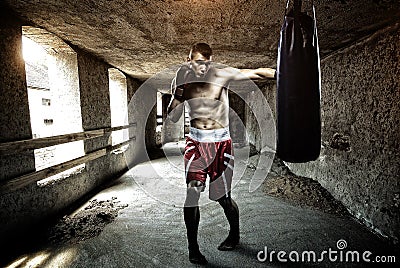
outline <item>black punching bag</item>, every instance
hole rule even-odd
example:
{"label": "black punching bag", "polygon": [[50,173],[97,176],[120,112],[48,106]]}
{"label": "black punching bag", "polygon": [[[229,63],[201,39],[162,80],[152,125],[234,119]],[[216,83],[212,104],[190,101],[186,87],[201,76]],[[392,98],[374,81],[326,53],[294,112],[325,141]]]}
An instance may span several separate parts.
{"label": "black punching bag", "polygon": [[277,154],[279,158],[285,161],[294,163],[305,162],[316,160],[319,156],[321,144],[320,90],[320,63],[314,5],[312,3],[313,17],[301,12],[301,0],[294,0],[293,9],[287,12],[289,1],[287,3],[284,21],[281,31],[278,51],[277,74]]}

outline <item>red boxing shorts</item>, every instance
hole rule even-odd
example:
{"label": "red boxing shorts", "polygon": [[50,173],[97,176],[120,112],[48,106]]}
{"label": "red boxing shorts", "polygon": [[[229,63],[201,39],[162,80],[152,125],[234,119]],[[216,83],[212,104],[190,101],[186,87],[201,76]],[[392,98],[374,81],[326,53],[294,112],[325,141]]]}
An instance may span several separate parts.
{"label": "red boxing shorts", "polygon": [[185,172],[186,182],[188,183],[193,180],[200,181],[205,185],[207,174],[210,179],[210,183],[209,198],[212,200],[217,200],[225,196],[229,198],[231,189],[234,165],[234,160],[232,144],[228,128],[224,128],[212,130],[201,130],[196,128],[190,127],[190,133],[186,139],[185,154],[184,152]]}

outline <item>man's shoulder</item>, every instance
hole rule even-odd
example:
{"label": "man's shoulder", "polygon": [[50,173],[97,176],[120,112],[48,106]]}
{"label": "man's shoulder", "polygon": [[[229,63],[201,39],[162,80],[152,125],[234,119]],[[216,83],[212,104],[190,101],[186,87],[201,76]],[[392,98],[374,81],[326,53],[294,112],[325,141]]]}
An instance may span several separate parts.
{"label": "man's shoulder", "polygon": [[178,68],[176,72],[176,76],[186,76],[192,72],[191,68],[187,65],[185,64],[183,65],[182,65]]}
{"label": "man's shoulder", "polygon": [[192,74],[193,71],[186,65],[182,65],[176,72],[175,77],[174,79],[177,87],[185,85],[189,81],[191,80]]}

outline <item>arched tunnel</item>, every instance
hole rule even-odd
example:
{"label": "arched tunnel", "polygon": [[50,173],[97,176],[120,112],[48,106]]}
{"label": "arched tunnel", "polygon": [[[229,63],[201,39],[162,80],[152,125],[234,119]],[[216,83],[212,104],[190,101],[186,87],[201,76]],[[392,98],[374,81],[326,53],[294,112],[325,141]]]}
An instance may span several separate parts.
{"label": "arched tunnel", "polygon": [[[274,0],[255,0],[105,1],[4,0],[0,4],[0,86],[1,90],[0,113],[0,267],[191,267],[183,209],[187,188],[184,158],[188,150],[184,143],[194,127],[187,104],[176,124],[168,120],[168,107],[172,102],[171,82],[181,66],[186,64],[193,43],[204,42],[212,46],[215,68],[238,70],[277,69],[279,39],[287,3],[291,6],[294,1]],[[208,197],[209,180],[199,202],[201,216],[198,231],[198,244],[210,267],[308,266],[320,264],[326,267],[364,267],[382,264],[389,266],[399,262],[400,198],[400,19],[400,1],[356,0],[302,1],[305,14],[312,14],[314,4],[318,38],[321,82],[320,89],[321,142],[318,158],[299,163],[287,161],[276,154],[277,82],[272,76],[235,82],[226,89],[229,106],[229,130],[235,154],[231,195],[239,207],[240,240],[233,250],[223,251],[216,249],[230,231],[222,208]]]}

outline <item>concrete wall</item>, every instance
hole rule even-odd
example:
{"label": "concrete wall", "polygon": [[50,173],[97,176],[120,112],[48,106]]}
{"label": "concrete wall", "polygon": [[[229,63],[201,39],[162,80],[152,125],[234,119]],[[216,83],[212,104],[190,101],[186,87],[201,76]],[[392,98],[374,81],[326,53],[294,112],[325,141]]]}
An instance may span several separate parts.
{"label": "concrete wall", "polygon": [[[359,219],[368,227],[395,242],[399,239],[400,208],[400,123],[400,85],[400,34],[399,25],[395,25],[377,33],[356,45],[334,54],[321,62],[322,84],[321,94],[322,132],[322,146],[320,158],[315,161],[302,164],[286,163],[295,174],[315,179],[335,197],[343,203],[353,215]],[[258,151],[262,149],[260,142],[260,131],[268,131],[263,125],[259,126],[255,119],[253,110],[262,108],[261,99],[249,93],[246,98],[246,109],[245,120],[248,133],[248,142],[254,145]],[[274,115],[276,104],[276,87],[274,82],[260,85],[261,92],[267,100]]]}
{"label": "concrete wall", "polygon": [[[251,92],[246,95],[245,99],[246,103],[245,108],[245,123],[248,135],[247,138],[249,143],[255,146],[257,151],[261,151],[262,149],[260,132],[263,131],[265,136],[268,141],[267,146],[272,149],[276,147],[275,128],[275,124],[270,122],[271,120],[276,121],[272,118],[275,117],[276,95],[276,82],[272,80],[265,83],[258,85],[260,92]],[[255,113],[260,116],[259,120],[261,124],[258,123],[255,116]],[[265,107],[265,103],[263,102],[262,98],[264,98],[269,106],[270,107]]]}
{"label": "concrete wall", "polygon": [[[82,118],[82,126],[85,131],[90,130],[111,127],[111,117],[110,96],[108,70],[110,66],[102,61],[83,51],[78,50],[78,69],[79,75]],[[114,156],[108,155],[99,158],[86,164],[86,169],[91,176],[90,180],[86,181],[86,186],[88,191],[102,184],[108,178],[112,177],[113,173],[111,168],[114,162],[124,161],[123,155],[119,154]],[[99,149],[107,147],[111,142],[111,135],[106,135],[102,137],[86,140],[84,144],[85,149],[85,153],[89,153]],[[110,158],[114,158],[112,162]]]}
{"label": "concrete wall", "polygon": [[130,168],[135,164],[149,159],[147,151],[156,148],[156,128],[157,124],[156,120],[157,110],[157,90],[150,83],[142,83],[139,81],[130,77],[127,77],[128,107],[128,116],[129,124],[135,124],[135,126],[129,129],[129,138],[135,137],[135,140],[131,142],[128,149],[125,153],[126,160]]}
{"label": "concrete wall", "polygon": [[[3,244],[19,243],[18,237],[27,233],[35,234],[34,228],[68,208],[98,186],[116,177],[127,170],[125,155],[111,153],[94,161],[87,163],[85,168],[79,172],[42,185],[32,183],[17,190],[0,192],[0,239]],[[21,22],[16,18],[1,14],[0,19],[0,58],[2,65],[0,69],[0,86],[2,98],[0,100],[0,141],[4,142],[32,138],[25,72],[21,46],[22,42]],[[111,127],[109,84],[108,86],[108,71],[109,65],[85,52],[75,49],[77,53],[76,59],[78,66],[79,82],[78,86],[81,106],[82,125],[78,124],[76,129],[71,129],[70,133],[80,129],[88,130],[107,127]],[[6,181],[35,170],[35,163],[33,151],[29,152],[1,155],[0,162],[0,181]],[[85,141],[85,152],[88,153],[111,144],[109,137],[104,137]],[[138,88],[139,84],[133,79],[128,79],[128,92],[132,92]],[[131,144],[135,152],[142,149]],[[136,135],[136,130],[132,129],[131,137]],[[63,129],[64,134],[70,131]]]}
{"label": "concrete wall", "polygon": [[168,94],[164,94],[163,97],[163,128],[161,134],[162,135],[161,140],[162,144],[169,142],[173,142],[178,141],[184,139],[184,122],[185,118],[184,114],[177,123],[173,123],[171,120],[167,120],[167,108],[171,100],[172,96],[172,95]]}
{"label": "concrete wall", "polygon": [[[7,12],[0,12],[0,60],[1,64],[0,73],[0,92],[1,96],[0,101],[0,142],[4,142],[32,138],[32,134],[30,122],[27,88],[25,76],[25,67],[22,55],[22,36],[21,23],[17,18],[13,17]],[[16,176],[34,170],[35,166],[33,152],[29,152],[24,154],[6,156],[0,156],[0,181],[4,180],[12,176]]]}
{"label": "concrete wall", "polygon": [[[0,56],[3,66],[0,71],[0,86],[2,95],[0,108],[1,132],[1,142],[26,139],[32,138],[30,120],[24,64],[21,52],[22,37],[21,24],[16,18],[1,14],[0,21],[1,36],[0,40]],[[12,242],[17,236],[37,224],[44,218],[59,211],[79,198],[83,193],[79,191],[81,178],[85,174],[81,174],[66,180],[60,181],[55,184],[44,187],[40,187],[34,183],[14,191],[0,192],[0,235],[2,243],[7,244],[8,240]],[[5,181],[35,170],[35,165],[33,151],[22,153],[1,155],[1,180]]]}
{"label": "concrete wall", "polygon": [[245,121],[245,103],[243,99],[238,95],[232,92],[229,95],[229,103],[231,109],[229,115],[229,124],[230,134],[232,139],[234,143],[237,143],[242,145],[246,144]]}
{"label": "concrete wall", "polygon": [[369,227],[395,241],[399,240],[400,220],[400,149],[400,131],[399,127],[400,109],[400,31],[398,24],[376,33],[372,37],[327,58],[322,63],[322,138],[323,146],[320,157],[315,161],[304,164],[289,164],[290,169],[298,174],[316,179],[350,210],[353,215],[360,219]]}

